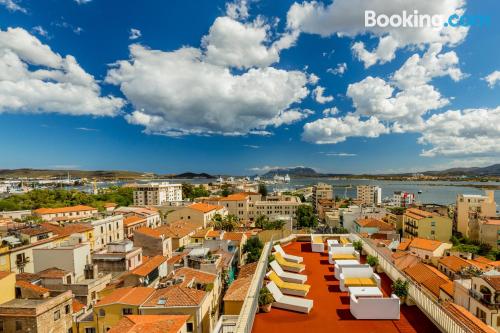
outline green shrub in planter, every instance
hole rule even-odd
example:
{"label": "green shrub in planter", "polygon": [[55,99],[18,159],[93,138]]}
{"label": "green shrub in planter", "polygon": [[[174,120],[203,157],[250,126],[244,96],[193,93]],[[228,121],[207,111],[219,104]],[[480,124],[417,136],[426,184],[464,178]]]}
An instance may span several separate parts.
{"label": "green shrub in planter", "polygon": [[367,263],[372,267],[374,267],[378,265],[379,263],[379,261],[377,257],[370,255],[368,255],[367,258]]}

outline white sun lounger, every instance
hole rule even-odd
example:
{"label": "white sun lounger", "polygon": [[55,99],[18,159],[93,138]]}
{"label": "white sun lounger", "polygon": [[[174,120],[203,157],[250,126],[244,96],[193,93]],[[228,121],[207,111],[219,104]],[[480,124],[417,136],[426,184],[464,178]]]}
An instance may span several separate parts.
{"label": "white sun lounger", "polygon": [[294,273],[285,272],[281,267],[276,260],[273,260],[270,264],[271,267],[274,271],[283,281],[288,282],[304,284],[307,280],[307,276],[305,275]]}
{"label": "white sun lounger", "polygon": [[278,244],[274,246],[274,250],[282,255],[283,258],[289,261],[297,263],[301,263],[303,262],[303,258],[299,256],[297,256],[291,255],[286,253],[279,244]]}
{"label": "white sun lounger", "polygon": [[296,297],[284,295],[276,285],[274,282],[269,282],[267,285],[268,290],[270,291],[275,301],[272,304],[273,307],[294,311],[305,313],[309,313],[313,306],[313,300]]}

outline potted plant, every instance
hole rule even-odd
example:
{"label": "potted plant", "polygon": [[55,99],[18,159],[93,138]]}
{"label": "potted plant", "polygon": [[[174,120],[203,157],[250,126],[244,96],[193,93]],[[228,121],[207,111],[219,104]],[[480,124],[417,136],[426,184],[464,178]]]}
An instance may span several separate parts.
{"label": "potted plant", "polygon": [[402,303],[406,303],[408,294],[409,287],[409,283],[407,280],[403,280],[399,278],[397,280],[393,282],[392,287],[392,293],[399,297]]}
{"label": "potted plant", "polygon": [[270,312],[272,304],[274,301],[274,299],[270,291],[265,286],[260,290],[259,295],[259,299],[258,299],[260,310],[263,312]]}
{"label": "potted plant", "polygon": [[361,240],[357,240],[359,241],[355,241],[351,244],[353,244],[354,249],[360,253],[361,253],[363,248],[363,244]]}
{"label": "potted plant", "polygon": [[367,258],[367,264],[374,268],[379,274],[382,271],[379,268],[379,261],[377,257],[372,255],[368,255]]}

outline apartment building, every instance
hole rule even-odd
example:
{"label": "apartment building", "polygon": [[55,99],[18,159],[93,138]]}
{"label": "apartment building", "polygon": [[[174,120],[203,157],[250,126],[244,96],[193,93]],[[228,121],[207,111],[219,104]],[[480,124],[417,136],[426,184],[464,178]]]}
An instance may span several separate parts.
{"label": "apartment building", "polygon": [[155,228],[161,225],[162,223],[160,214],[158,210],[152,207],[143,207],[130,206],[126,207],[119,207],[113,210],[113,214],[116,215],[120,214],[124,216],[125,219],[131,217],[133,217],[145,219],[146,223],[145,227],[146,226],[151,228]]}
{"label": "apartment building", "polygon": [[92,263],[98,267],[99,271],[110,273],[121,273],[130,271],[141,265],[143,261],[142,248],[134,246],[133,242],[129,240],[125,240],[120,242],[114,242],[107,244],[106,248],[95,252],[92,255]]}
{"label": "apartment building", "polygon": [[401,251],[407,251],[412,254],[415,255],[425,262],[431,262],[436,266],[439,259],[444,255],[445,251],[452,247],[452,243],[446,243],[435,240],[424,239],[420,238],[415,238],[411,239],[404,239],[400,244],[397,249]]}
{"label": "apartment building", "polygon": [[386,213],[385,219],[389,224],[393,225],[395,229],[399,231],[403,228],[403,221],[404,211],[402,210],[388,210]]}
{"label": "apartment building", "polygon": [[134,187],[133,200],[134,198],[134,205],[139,206],[147,205],[156,206],[160,206],[172,202],[178,202],[182,201],[182,184],[171,184],[167,182],[162,182],[160,183],[136,184]]}
{"label": "apartment building", "polygon": [[313,185],[312,192],[312,197],[313,207],[316,211],[318,204],[319,200],[324,199],[330,199],[330,200],[334,198],[332,185],[324,183],[317,183],[319,184]]}
{"label": "apartment building", "polygon": [[82,205],[75,206],[58,208],[40,208],[33,211],[34,215],[39,217],[45,221],[62,222],[73,221],[78,221],[90,218],[99,212],[97,209],[93,207]]}
{"label": "apartment building", "polygon": [[466,237],[470,237],[470,229],[469,225],[471,217],[492,217],[496,216],[496,203],[494,197],[494,191],[490,190],[486,190],[484,195],[479,195],[461,194],[457,195],[455,217],[455,226],[456,230]]}
{"label": "apartment building", "polygon": [[394,233],[395,229],[392,225],[381,220],[373,218],[366,218],[362,219],[359,219],[354,223],[356,233],[366,233],[370,235],[379,233],[383,234],[387,234]]}
{"label": "apartment building", "polygon": [[396,207],[408,207],[414,203],[415,199],[415,195],[416,194],[407,192],[401,191],[395,191],[391,200],[391,205],[392,205]]}
{"label": "apartment building", "polygon": [[335,200],[333,199],[319,199],[318,201],[317,199],[316,211],[320,220],[324,220],[325,218],[325,213],[329,211],[331,211],[337,208],[337,204]]}
{"label": "apartment building", "polygon": [[255,202],[254,207],[254,216],[266,215],[269,219],[274,220],[282,220],[286,221],[290,220],[292,221],[296,219],[296,212],[299,206],[302,204],[300,198],[293,196],[278,196],[274,197],[268,197],[266,201],[259,201]]}
{"label": "apartment building", "polygon": [[494,268],[494,266],[483,261],[471,259],[467,259],[454,255],[448,255],[450,256],[445,256],[439,259],[438,264],[438,269],[445,274],[452,280],[460,278],[467,275],[467,270],[472,270],[483,273],[490,270]]}
{"label": "apartment building", "polygon": [[500,217],[496,217],[494,218],[483,218],[479,220],[479,241],[483,243],[489,244],[494,249],[500,249]]}
{"label": "apartment building", "polygon": [[228,215],[228,209],[225,207],[220,205],[216,205],[200,202],[198,202],[171,212],[167,215],[167,223],[171,223],[175,221],[183,220],[188,221],[192,223],[198,224],[201,228],[206,228],[208,225],[216,215],[224,216]]}
{"label": "apartment building", "polygon": [[172,239],[169,233],[162,233],[150,228],[144,227],[134,231],[134,246],[142,248],[143,254],[150,257],[157,255],[161,255],[170,258],[172,255]]}
{"label": "apartment building", "polygon": [[492,327],[498,332],[500,331],[500,272],[492,270],[479,276],[473,276],[468,279],[458,279],[454,281],[454,302],[459,305],[464,307],[473,315],[479,319],[484,323]]}
{"label": "apartment building", "polygon": [[53,297],[49,297],[48,293],[44,293],[41,297],[31,298],[13,299],[0,305],[0,322],[4,332],[25,332],[36,333],[69,332],[72,327],[72,301],[73,299],[71,291],[68,291]]}
{"label": "apartment building", "polygon": [[248,192],[242,192],[229,195],[226,197],[212,197],[204,199],[204,203],[205,202],[212,205],[222,206],[226,208],[229,214],[237,216],[239,220],[248,221],[253,221],[257,216],[255,213],[255,203],[262,200],[262,196],[258,193]]}
{"label": "apartment building", "polygon": [[118,242],[124,239],[124,227],[123,222],[124,220],[123,215],[115,215],[94,219],[90,221],[84,221],[93,227],[94,246],[94,252],[103,249],[108,243]]}
{"label": "apartment building", "polygon": [[452,220],[446,216],[443,216],[414,208],[408,208],[403,215],[403,237],[408,239],[419,238],[431,239],[445,242],[449,241],[452,235]]}
{"label": "apartment building", "polygon": [[357,188],[357,200],[360,205],[369,206],[376,206],[381,204],[382,200],[382,192],[380,187],[373,185],[358,185]]}
{"label": "apartment building", "polygon": [[126,315],[110,330],[107,332],[112,333],[122,333],[151,332],[152,327],[159,332],[166,333],[188,333],[187,328],[187,321],[190,317],[187,315],[163,315],[159,316],[155,315]]}

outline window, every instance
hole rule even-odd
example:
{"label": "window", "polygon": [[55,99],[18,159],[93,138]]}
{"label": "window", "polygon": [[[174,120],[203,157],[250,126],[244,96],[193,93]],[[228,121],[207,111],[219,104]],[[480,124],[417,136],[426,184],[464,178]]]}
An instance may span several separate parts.
{"label": "window", "polygon": [[22,323],[21,321],[16,321],[15,323],[15,327],[16,331],[22,331],[23,328]]}
{"label": "window", "polygon": [[100,309],[99,312],[99,317],[104,317],[105,315],[105,310],[104,309]]}
{"label": "window", "polygon": [[70,314],[71,310],[70,305],[69,304],[65,306],[65,314]]}
{"label": "window", "polygon": [[90,328],[85,328],[85,333],[96,333],[96,329],[92,327],[88,327]]}
{"label": "window", "polygon": [[4,333],[2,332],[4,332],[4,325],[3,321],[0,321],[0,332]]}
{"label": "window", "polygon": [[187,332],[193,332],[193,324],[192,322],[189,322],[186,324]]}
{"label": "window", "polygon": [[131,308],[123,308],[122,311],[123,315],[129,315],[133,314],[133,309]]}
{"label": "window", "polygon": [[58,310],[54,312],[54,321],[55,321],[59,320],[61,315],[60,310]]}

